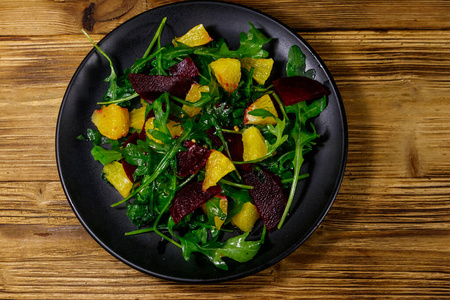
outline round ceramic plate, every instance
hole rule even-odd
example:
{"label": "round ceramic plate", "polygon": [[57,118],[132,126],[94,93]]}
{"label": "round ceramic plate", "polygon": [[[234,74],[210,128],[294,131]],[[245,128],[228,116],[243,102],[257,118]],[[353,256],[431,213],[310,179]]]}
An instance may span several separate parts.
{"label": "round ceramic plate", "polygon": [[250,22],[267,36],[275,38],[267,49],[275,62],[272,78],[283,76],[289,48],[295,44],[306,54],[307,69],[316,69],[316,80],[324,84],[330,92],[327,109],[313,122],[321,138],[316,149],[306,157],[304,167],[310,174],[309,178],[301,182],[289,216],[283,228],[270,233],[265,243],[253,260],[243,264],[227,259],[228,271],[218,269],[203,256],[192,254],[189,262],[183,259],[180,249],[173,245],[162,242],[159,236],[151,233],[126,237],[123,233],[137,229],[129,221],[124,206],[112,209],[109,205],[122,199],[117,191],[101,179],[102,165],[91,158],[91,143],[77,140],[77,136],[86,132],[87,128],[95,128],[91,122],[91,116],[108,85],[103,81],[110,73],[109,63],[94,49],[87,55],[72,78],[61,105],[56,132],[56,156],[61,182],[70,204],[82,224],[95,240],[116,258],[130,266],[145,273],[169,280],[196,283],[218,282],[236,279],[256,273],[278,262],[298,248],[315,230],[330,208],[338,192],[345,168],[347,149],[347,129],[344,108],[336,86],[324,63],[305,41],[284,25],[263,13],[239,5],[217,2],[192,2],[188,1],[160,7],[143,13],[124,23],[101,40],[99,46],[110,56],[118,72],[133,65],[134,59],[142,56],[163,18],[168,18],[162,37],[162,45],[170,43],[174,36],[180,36],[196,25],[203,23],[213,38],[225,37],[231,49],[236,49],[239,44],[239,32],[248,32]]}

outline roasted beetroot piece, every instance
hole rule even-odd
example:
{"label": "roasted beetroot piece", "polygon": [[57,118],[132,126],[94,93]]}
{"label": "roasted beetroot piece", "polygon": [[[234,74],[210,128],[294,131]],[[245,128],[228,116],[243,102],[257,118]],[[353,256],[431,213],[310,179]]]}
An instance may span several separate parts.
{"label": "roasted beetroot piece", "polygon": [[242,174],[245,184],[255,187],[249,191],[251,197],[268,231],[273,231],[277,226],[283,214],[287,202],[287,198],[280,179],[277,175],[267,170],[261,169],[259,170],[253,169]]}
{"label": "roasted beetroot piece", "polygon": [[158,98],[161,94],[165,92],[169,92],[170,94],[184,99],[192,84],[194,82],[193,79],[182,76],[170,76],[156,75],[136,74],[130,73],[129,75],[130,81],[137,94],[146,101],[151,103]]}
{"label": "roasted beetroot piece", "polygon": [[220,138],[216,135],[215,136],[215,131],[216,131],[214,127],[211,127],[206,131],[209,139],[211,140],[216,147],[220,148],[223,144]]}
{"label": "roasted beetroot piece", "polygon": [[283,77],[276,80],[272,82],[276,92],[279,96],[285,106],[292,105],[302,101],[306,101],[315,99],[329,94],[329,93],[322,84],[318,82],[307,77],[301,76],[293,76],[291,77]]}
{"label": "roasted beetroot piece", "polygon": [[199,73],[197,68],[191,58],[188,57],[183,60],[177,64],[169,68],[169,71],[172,75],[181,76],[188,78],[192,78],[197,77]]}
{"label": "roasted beetroot piece", "polygon": [[176,193],[172,204],[170,208],[170,212],[173,220],[176,224],[183,218],[193,212],[198,208],[199,208],[210,199],[221,192],[220,186],[215,186],[211,187],[204,192],[202,189],[202,182],[193,182],[188,184],[182,188]]}
{"label": "roasted beetroot piece", "polygon": [[[237,134],[225,132],[223,132],[223,134],[224,138],[227,143],[230,153],[232,161],[242,161],[243,159],[243,147],[242,136],[241,134]],[[220,148],[223,144],[220,138],[216,135],[215,134],[215,128],[211,128],[207,130],[208,137],[209,137],[216,147]],[[226,151],[224,149],[223,154],[227,155]]]}
{"label": "roasted beetroot piece", "polygon": [[177,158],[177,175],[183,177],[193,174],[205,166],[207,160],[211,152],[210,150],[203,147],[191,141],[185,140],[183,143],[183,147],[187,148],[187,150],[178,152],[176,156]]}
{"label": "roasted beetroot piece", "polygon": [[229,151],[230,151],[231,159],[234,161],[243,161],[243,149],[242,134],[236,134],[227,132],[223,132],[223,134],[224,138],[227,143]]}

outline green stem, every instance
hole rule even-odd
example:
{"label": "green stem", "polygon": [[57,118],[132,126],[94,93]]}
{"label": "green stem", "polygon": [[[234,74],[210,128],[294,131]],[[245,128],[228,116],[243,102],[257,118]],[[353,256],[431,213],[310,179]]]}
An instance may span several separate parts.
{"label": "green stem", "polygon": [[272,155],[275,151],[275,148],[274,151],[269,152],[269,153],[262,157],[256,159],[245,161],[232,161],[233,164],[237,164],[238,165],[242,164],[255,163],[259,162],[263,160],[272,156]]}
{"label": "green stem", "polygon": [[111,60],[101,48],[96,44],[86,32],[83,28],[82,31],[84,35],[85,35],[96,49],[108,60],[110,64],[112,69],[113,69],[112,66],[113,64]]}
{"label": "green stem", "polygon": [[125,236],[135,235],[145,233],[152,232],[155,230],[152,228],[144,228],[142,229],[137,230],[133,231],[127,232],[126,231]]}
{"label": "green stem", "polygon": [[284,118],[285,118],[286,121],[289,120],[289,119],[286,112],[284,108],[284,106],[281,100],[278,95],[274,92],[273,91],[272,95],[275,99],[279,106]]}
{"label": "green stem", "polygon": [[155,232],[163,238],[180,248],[182,248],[181,244],[180,244],[171,238],[167,236],[161,232],[157,229],[158,224],[163,215],[168,209],[171,204],[175,194],[176,188],[176,167],[175,165],[173,169],[174,173],[172,177],[171,187],[172,195],[170,195],[170,198],[165,205],[158,216],[154,223],[152,229],[153,227],[154,232]]}
{"label": "green stem", "polygon": [[200,99],[195,102],[186,101],[178,97],[171,95],[170,96],[171,98],[177,102],[184,105],[195,108],[199,107],[203,107],[206,104],[212,100],[217,100],[217,96],[216,98],[207,97],[203,99]]}
{"label": "green stem", "polygon": [[181,189],[184,186],[188,183],[197,175],[198,171],[197,172],[191,175],[181,183],[177,186],[177,190]]}
{"label": "green stem", "polygon": [[224,179],[220,179],[219,182],[220,183],[231,186],[243,189],[247,189],[250,190],[255,188],[252,186],[241,184],[229,181]]}
{"label": "green stem", "polygon": [[128,101],[138,96],[138,95],[136,92],[127,97],[111,101],[103,102],[99,102],[96,104],[102,105],[106,105]]}
{"label": "green stem", "polygon": [[303,162],[304,161],[302,153],[301,133],[301,129],[300,110],[299,111],[296,120],[297,130],[295,141],[296,145],[295,146],[295,155],[293,163],[294,163],[294,172],[293,183],[291,186],[290,192],[286,206],[281,219],[277,227],[280,230],[288,214],[293,201],[297,185],[297,182],[299,178],[300,169]]}
{"label": "green stem", "polygon": [[170,198],[165,205],[159,214],[153,225],[153,229],[156,231],[157,231],[157,226],[163,214],[164,214],[171,204],[176,190],[176,174],[174,174],[173,179],[171,183],[171,191],[173,191],[173,192]]}
{"label": "green stem", "polygon": [[145,53],[143,57],[144,58],[146,58],[149,54],[154,45],[158,39],[161,35],[163,29],[165,25],[167,18],[168,17],[164,17],[161,22],[157,31]]}
{"label": "green stem", "polygon": [[151,60],[163,50],[165,48],[161,48],[157,50],[151,55],[147,57],[144,57],[144,59],[140,61],[137,65],[133,65],[130,71],[130,73],[134,73],[138,70],[149,61]]}
{"label": "green stem", "polygon": [[244,133],[243,132],[243,130],[236,131],[234,130],[226,129],[222,129],[222,131],[229,133],[240,134]]}
{"label": "green stem", "polygon": [[174,240],[170,238],[158,230],[155,230],[155,232],[163,238],[170,242],[176,246],[180,248],[182,248],[181,244],[180,244]]}
{"label": "green stem", "polygon": [[[287,179],[280,180],[282,181],[280,182],[284,184],[285,183],[293,182],[294,180],[294,178],[289,178]],[[309,174],[302,174],[304,175],[299,175],[298,178],[298,180],[301,180],[309,177]]]}

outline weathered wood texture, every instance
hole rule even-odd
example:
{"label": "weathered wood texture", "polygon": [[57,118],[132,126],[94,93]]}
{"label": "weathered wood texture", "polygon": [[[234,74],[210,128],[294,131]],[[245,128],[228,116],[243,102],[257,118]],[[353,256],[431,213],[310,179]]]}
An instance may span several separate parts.
{"label": "weathered wood texture", "polygon": [[[428,298],[441,299],[450,297],[450,18],[448,1],[272,1],[233,1],[262,10],[297,29],[319,54],[335,77],[345,105],[349,131],[349,152],[345,178],[335,203],[322,224],[306,243],[282,262],[253,276],[227,283],[203,286],[171,283],[142,274],[115,260],[89,236],[74,215],[61,188],[56,168],[54,145],[55,127],[60,103],[71,77],[91,46],[80,32],[85,11],[91,1],[56,1],[47,0],[25,1],[1,0],[0,5],[0,259],[0,299],[61,299],[162,298],[233,299],[239,296],[256,299],[265,298]],[[92,37],[97,41],[119,24],[145,10],[175,1],[133,1],[92,1],[96,5],[91,13],[94,19]]]}
{"label": "weathered wood texture", "polygon": [[[450,2],[443,0],[399,0],[395,1],[387,0],[374,1],[354,0],[334,1],[318,0],[307,0],[303,1],[291,0],[263,1],[257,0],[235,0],[230,2],[252,7],[281,20],[289,26],[298,30],[320,31],[334,29],[377,29],[381,30],[402,29],[450,29]],[[52,0],[40,0],[36,1],[20,0],[6,0],[0,2],[0,35],[8,35],[77,34],[84,24],[93,24],[93,31],[99,33],[107,33],[123,22],[143,11],[167,4],[182,1],[176,0],[157,0],[153,1],[145,0],[64,0],[60,1]]]}

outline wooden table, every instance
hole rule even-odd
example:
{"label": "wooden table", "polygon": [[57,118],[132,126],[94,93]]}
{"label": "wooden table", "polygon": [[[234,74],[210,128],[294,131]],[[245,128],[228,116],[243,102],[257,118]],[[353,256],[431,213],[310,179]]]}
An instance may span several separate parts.
{"label": "wooden table", "polygon": [[0,0],[0,299],[103,299],[194,298],[198,299],[233,298],[342,298],[450,298],[450,4],[447,0],[312,1],[279,0],[275,1],[243,0],[232,1],[263,11],[292,27],[318,52],[334,76],[341,93],[348,118],[349,138],[348,164],[340,192],[331,210],[317,231],[294,253],[276,265],[253,276],[227,283],[203,286],[174,283],[147,276],[119,262],[98,245],[82,227],[72,211],[62,190],[56,167],[54,139],[58,112],[66,88],[74,72],[91,47],[80,30],[85,27],[96,41],[128,19],[144,11],[176,1],[164,0],[92,0]]}

